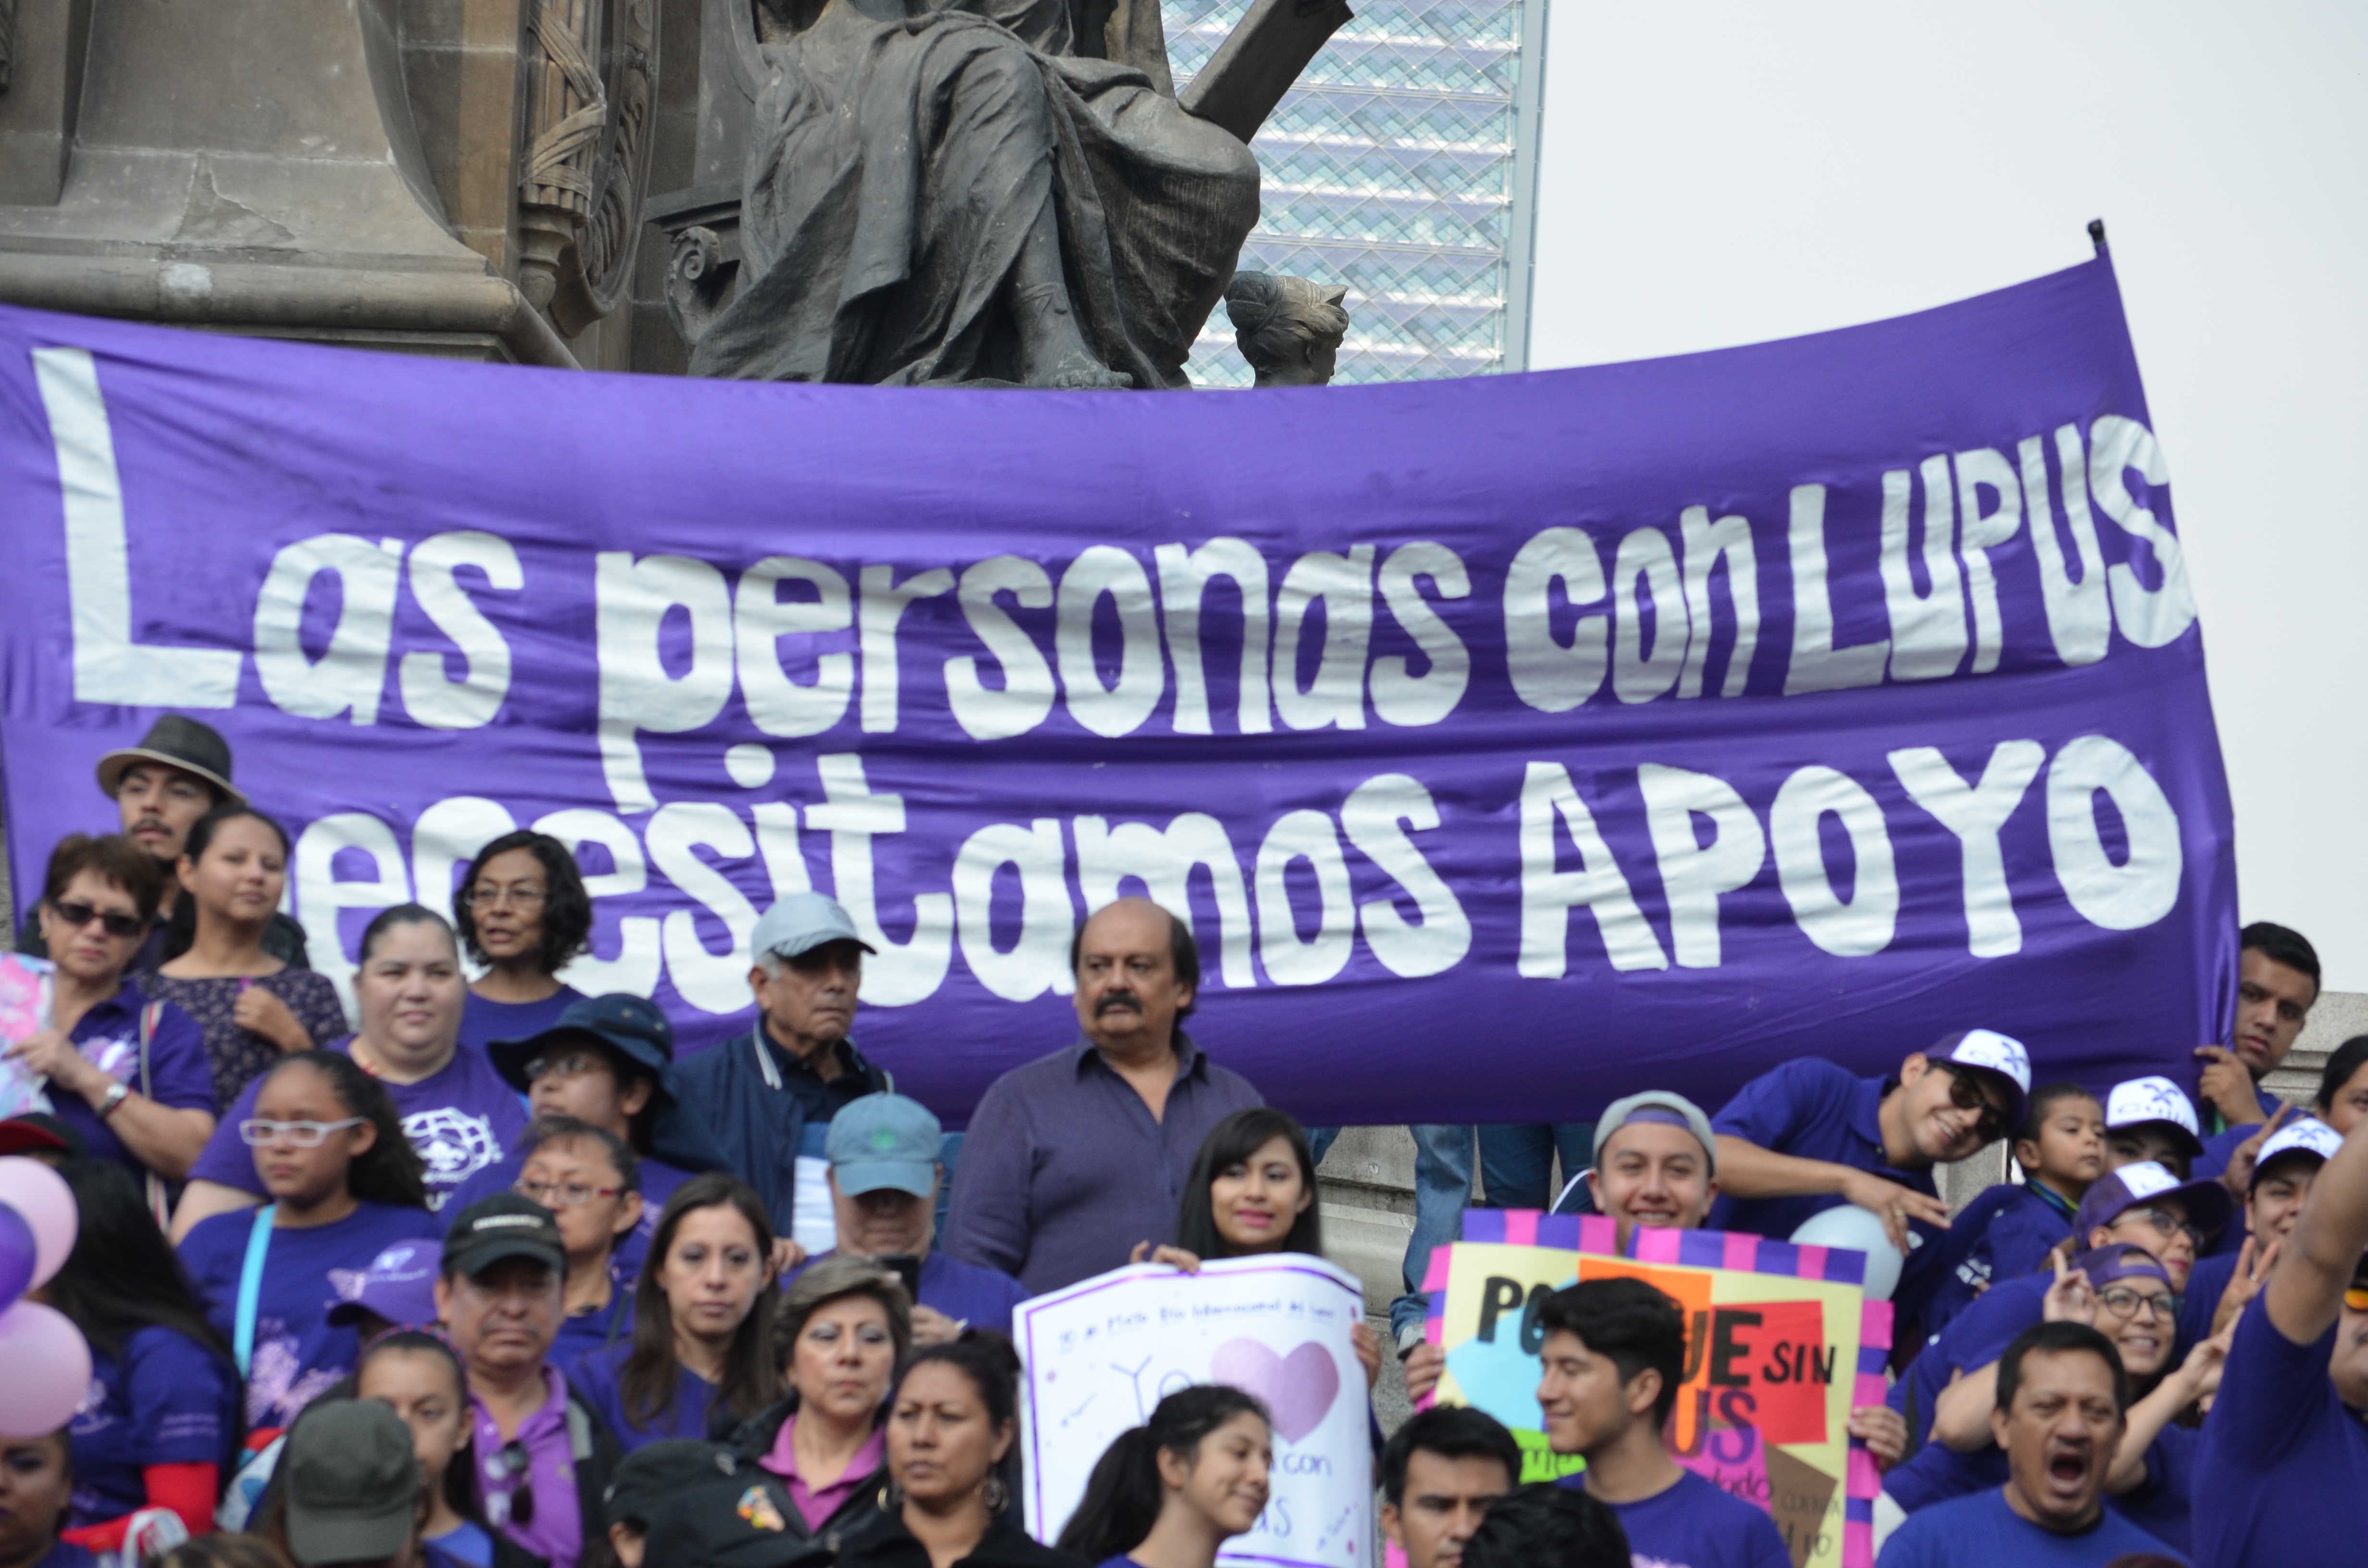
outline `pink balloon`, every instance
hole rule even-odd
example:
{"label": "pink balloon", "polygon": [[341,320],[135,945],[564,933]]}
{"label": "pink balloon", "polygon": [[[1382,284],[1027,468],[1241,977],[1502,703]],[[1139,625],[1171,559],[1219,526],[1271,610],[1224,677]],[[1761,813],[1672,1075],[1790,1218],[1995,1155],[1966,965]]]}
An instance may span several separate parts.
{"label": "pink balloon", "polygon": [[30,1284],[36,1288],[47,1282],[61,1267],[72,1251],[78,1226],[78,1211],[70,1187],[53,1168],[28,1156],[0,1156],[0,1203],[13,1208],[30,1228],[36,1244],[36,1262]]}
{"label": "pink balloon", "polygon": [[19,1301],[0,1315],[0,1365],[8,1368],[7,1377],[0,1380],[0,1437],[24,1439],[46,1435],[65,1426],[90,1390],[92,1365],[88,1345],[71,1321],[56,1310],[36,1302]]}

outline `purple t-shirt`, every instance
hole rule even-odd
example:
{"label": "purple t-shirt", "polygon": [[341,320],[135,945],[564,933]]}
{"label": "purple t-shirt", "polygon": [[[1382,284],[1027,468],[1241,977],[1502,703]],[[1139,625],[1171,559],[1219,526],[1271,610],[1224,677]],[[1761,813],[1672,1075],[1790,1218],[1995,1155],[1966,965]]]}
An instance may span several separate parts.
{"label": "purple t-shirt", "polygon": [[2330,1563],[2351,1561],[2368,1537],[2368,1427],[2339,1397],[2328,1371],[2339,1324],[2307,1345],[2294,1345],[2270,1322],[2266,1292],[2248,1304],[2239,1320],[2214,1403],[2203,1426],[2197,1471],[2207,1478],[2208,1498],[2193,1511],[2193,1561],[2202,1568],[2267,1562]]}
{"label": "purple t-shirt", "polygon": [[[170,1002],[162,1004],[149,1048],[149,1095],[156,1103],[176,1109],[215,1110],[212,1076],[202,1033],[195,1018]],[[140,1091],[141,1014],[149,1002],[136,981],[126,980],[116,995],[91,1006],[70,1032],[69,1039],[85,1059],[134,1091]],[[114,1161],[139,1176],[146,1169],[81,1095],[55,1090],[51,1096],[60,1119],[81,1132],[91,1156]]]}
{"label": "purple t-shirt", "polygon": [[[481,1051],[462,1045],[441,1070],[410,1085],[381,1080],[393,1100],[406,1137],[425,1161],[430,1208],[439,1210],[452,1193],[476,1173],[499,1162],[524,1129],[528,1119],[517,1095],[501,1080]],[[251,1153],[239,1136],[239,1123],[254,1117],[261,1080],[248,1085],[199,1155],[189,1176],[263,1197]],[[341,1054],[350,1054],[350,1039],[326,1048]]]}
{"label": "purple t-shirt", "polygon": [[530,1038],[554,1026],[566,1006],[585,998],[581,992],[564,984],[552,997],[529,1003],[507,1003],[489,1000],[471,992],[468,995],[459,1033],[461,1044],[483,1051],[493,1041]]}
{"label": "purple t-shirt", "polygon": [[1881,1568],[2100,1568],[2128,1553],[2154,1553],[2180,1560],[2166,1545],[2107,1507],[2087,1529],[2070,1533],[2053,1532],[2024,1519],[2007,1503],[2001,1489],[1995,1488],[1914,1515],[1888,1538],[1878,1560]]}
{"label": "purple t-shirt", "polygon": [[[1675,1484],[1652,1496],[1633,1502],[1607,1504],[1620,1518],[1636,1564],[1663,1568],[1791,1568],[1792,1558],[1772,1518],[1765,1510],[1738,1498],[1702,1476],[1687,1471]],[[1584,1472],[1562,1476],[1555,1484],[1574,1490],[1585,1490]]]}
{"label": "purple t-shirt", "polygon": [[[383,1247],[406,1238],[441,1238],[441,1226],[427,1211],[364,1202],[348,1217],[325,1226],[271,1230],[257,1301],[252,1354],[245,1388],[245,1416],[249,1428],[285,1426],[312,1400],[351,1372],[358,1346],[354,1327],[329,1324],[326,1312],[340,1297],[336,1273],[363,1271]],[[245,1258],[260,1210],[243,1210],[201,1221],[180,1244],[179,1254],[218,1333],[235,1344],[234,1320]]]}
{"label": "purple t-shirt", "polygon": [[[1888,1166],[1879,1119],[1884,1079],[1858,1077],[1833,1062],[1813,1058],[1793,1060],[1745,1085],[1712,1120],[1714,1130],[1789,1156],[1833,1163],[1869,1172],[1930,1197],[1938,1193],[1930,1170],[1906,1171]],[[1722,1197],[1713,1207],[1705,1228],[1740,1231],[1782,1240],[1813,1216],[1845,1201],[1833,1194],[1755,1199]],[[1918,1224],[1919,1254],[1928,1250],[1938,1231]]]}
{"label": "purple t-shirt", "polygon": [[224,1483],[237,1432],[238,1381],[233,1367],[174,1329],[150,1325],[129,1335],[121,1358],[93,1352],[93,1386],[69,1425],[74,1482],[68,1522],[72,1528],[110,1520],[146,1506],[145,1466],[207,1462],[222,1466]]}
{"label": "purple t-shirt", "polygon": [[677,1394],[670,1407],[657,1411],[648,1426],[636,1426],[625,1413],[620,1384],[621,1369],[632,1348],[628,1341],[585,1353],[564,1368],[571,1390],[603,1420],[628,1453],[664,1439],[706,1440],[715,1387],[691,1369],[677,1365]]}

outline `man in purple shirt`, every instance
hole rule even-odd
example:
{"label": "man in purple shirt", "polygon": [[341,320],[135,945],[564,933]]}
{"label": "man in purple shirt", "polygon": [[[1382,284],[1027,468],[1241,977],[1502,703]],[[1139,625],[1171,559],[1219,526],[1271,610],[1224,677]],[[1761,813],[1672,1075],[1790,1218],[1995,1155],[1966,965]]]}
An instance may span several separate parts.
{"label": "man in purple shirt", "polygon": [[955,1257],[1017,1276],[1033,1294],[1043,1294],[1125,1263],[1136,1241],[1171,1239],[1186,1177],[1204,1137],[1225,1115],[1263,1103],[1246,1079],[1213,1063],[1178,1025],[1191,1011],[1200,974],[1197,949],[1189,925],[1149,900],[1129,898],[1107,905],[1081,925],[1071,950],[1081,1037],[1072,1046],[1008,1073],[990,1086],[973,1115],[956,1173],[945,1246]]}
{"label": "man in purple shirt", "polygon": [[2194,1510],[2194,1562],[2202,1568],[2262,1563],[2328,1563],[2355,1561],[2368,1528],[2368,1122],[2357,1124],[2318,1174],[2268,1279],[2238,1321],[2215,1401],[2203,1426],[2198,1468],[2210,1497]]}
{"label": "man in purple shirt", "polygon": [[553,1568],[574,1568],[606,1534],[605,1491],[622,1453],[617,1440],[547,1358],[561,1320],[565,1253],[556,1221],[548,1210],[518,1194],[495,1194],[463,1209],[447,1230],[435,1294],[437,1312],[467,1371],[475,1500],[486,1523]]}

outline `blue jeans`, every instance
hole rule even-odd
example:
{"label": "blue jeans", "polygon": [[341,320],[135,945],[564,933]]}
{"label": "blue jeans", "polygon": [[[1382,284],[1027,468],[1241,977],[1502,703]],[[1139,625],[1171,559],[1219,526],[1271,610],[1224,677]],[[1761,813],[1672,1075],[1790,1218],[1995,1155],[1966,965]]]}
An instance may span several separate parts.
{"label": "blue jeans", "polygon": [[1408,1127],[1417,1147],[1416,1221],[1402,1267],[1406,1292],[1390,1303],[1390,1326],[1394,1344],[1410,1324],[1418,1328],[1428,1312],[1428,1299],[1420,1290],[1434,1248],[1460,1239],[1461,1217],[1469,1199],[1474,1167],[1474,1129],[1468,1125],[1420,1124]]}
{"label": "blue jeans", "polygon": [[1489,1125],[1479,1128],[1478,1137],[1485,1205],[1492,1209],[1552,1210],[1559,1193],[1553,1180],[1554,1157],[1560,1154],[1563,1184],[1591,1165],[1595,1133],[1594,1123]]}

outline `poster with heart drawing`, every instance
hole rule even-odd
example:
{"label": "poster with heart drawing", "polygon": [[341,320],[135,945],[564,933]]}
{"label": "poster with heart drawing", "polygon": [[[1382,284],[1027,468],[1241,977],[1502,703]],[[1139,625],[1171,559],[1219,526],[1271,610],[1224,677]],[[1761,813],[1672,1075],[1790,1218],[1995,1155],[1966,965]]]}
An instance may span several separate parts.
{"label": "poster with heart drawing", "polygon": [[1373,1475],[1368,1397],[1350,1336],[1364,1310],[1357,1279],[1319,1257],[1293,1255],[1212,1261],[1192,1277],[1158,1264],[1126,1267],[1024,1303],[1015,1312],[1015,1337],[1024,1364],[1022,1438],[1027,1528],[1041,1540],[1053,1540],[1077,1505],[1094,1466],[1113,1438],[1144,1422],[1165,1395],[1196,1383],[1224,1382],[1258,1395],[1272,1415],[1274,1452],[1269,1503],[1254,1529],[1227,1542],[1218,1562],[1268,1568],[1355,1568],[1371,1552]]}

